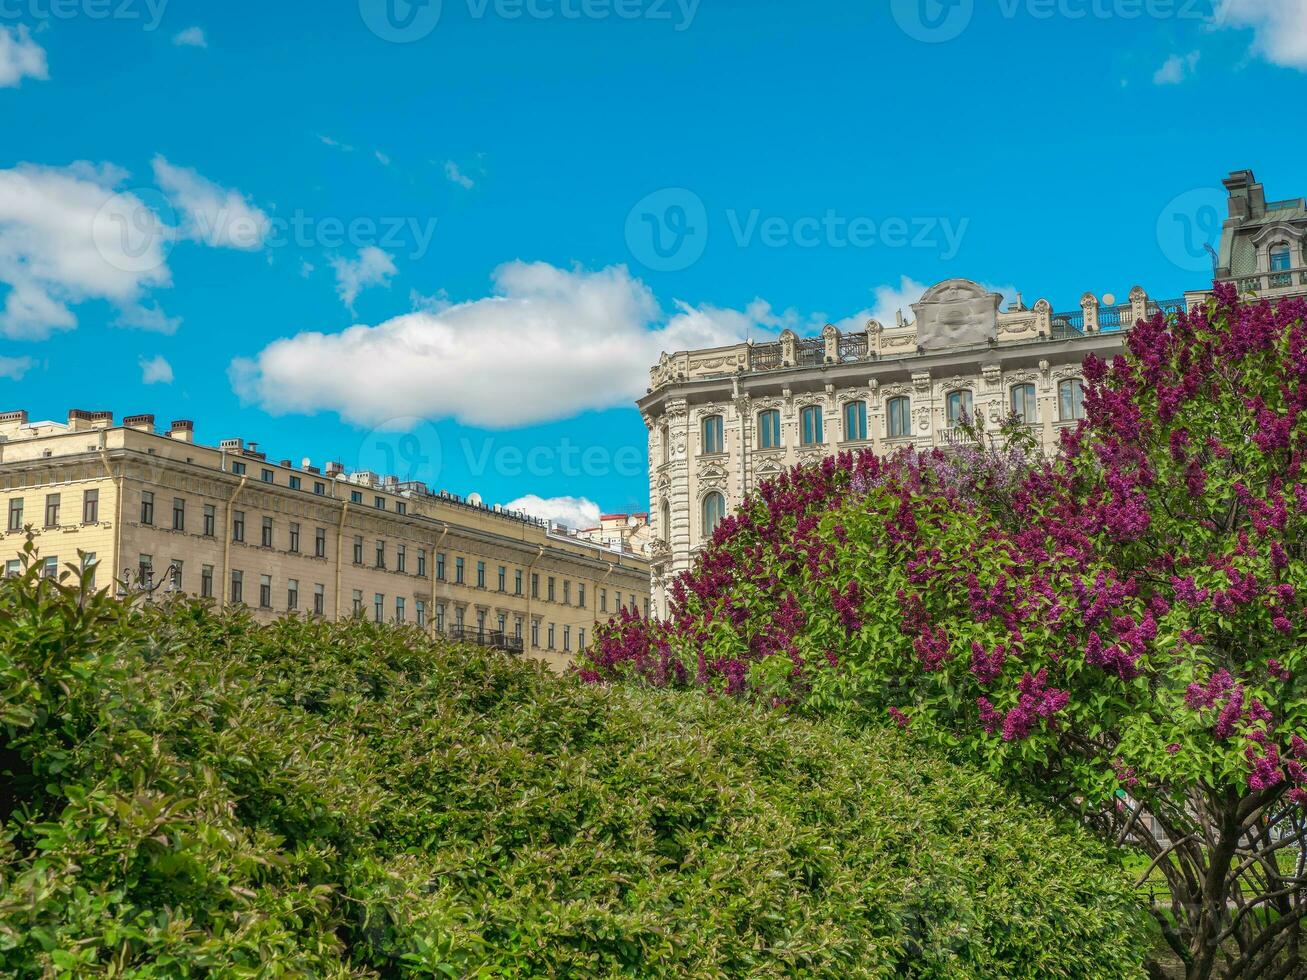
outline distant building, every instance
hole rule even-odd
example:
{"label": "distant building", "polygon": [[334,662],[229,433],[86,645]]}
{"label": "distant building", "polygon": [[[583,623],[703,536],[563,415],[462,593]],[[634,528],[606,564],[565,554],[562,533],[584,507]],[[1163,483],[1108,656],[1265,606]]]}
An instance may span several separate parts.
{"label": "distant building", "polygon": [[1240,292],[1268,298],[1307,295],[1307,201],[1302,197],[1267,201],[1263,185],[1257,182],[1252,170],[1232,172],[1223,182],[1229,194],[1229,212],[1223,228],[1215,278],[1219,281],[1236,283]]}
{"label": "distant building", "polygon": [[1021,416],[1044,447],[1055,448],[1061,433],[1083,417],[1082,362],[1090,352],[1106,359],[1122,350],[1123,330],[1156,311],[1184,309],[1186,300],[1153,301],[1137,286],[1123,305],[1085,293],[1077,310],[1060,314],[1043,298],[1029,308],[1019,299],[1003,312],[1000,297],[971,281],[956,279],[935,285],[912,307],[913,319],[887,326],[873,320],[861,332],[843,333],[829,325],[818,338],[801,338],[787,329],[778,341],[664,354],[652,371],[652,387],[638,404],[649,431],[651,500],[655,541],[652,556],[654,606],[665,615],[667,590],[674,576],[688,569],[720,521],[764,481],[797,464],[811,464],[843,450],[870,449],[885,455],[908,446],[926,449],[951,445],[962,417],[982,417],[992,428],[1010,414]]}
{"label": "distant building", "polygon": [[650,554],[653,542],[653,533],[650,527],[648,513],[602,514],[599,526],[577,530],[577,535],[581,538],[614,550],[622,550],[643,556]]}
{"label": "distant building", "polygon": [[134,416],[115,426],[112,413],[72,411],[66,423],[29,421],[25,411],[0,415],[0,510],[6,521],[0,560],[9,574],[16,570],[29,526],[49,573],[56,574],[82,550],[100,588],[128,579],[248,607],[262,620],[293,613],[336,619],[359,615],[379,622],[412,624],[467,641],[534,656],[560,669],[592,638],[594,626],[626,607],[649,610],[649,564],[642,558],[558,533],[539,521],[371,473],[347,473],[341,464],[293,466],[288,459],[275,464],[242,440],[226,440],[217,447],[197,445],[190,421],[175,421],[166,433],[156,432],[153,416]]}

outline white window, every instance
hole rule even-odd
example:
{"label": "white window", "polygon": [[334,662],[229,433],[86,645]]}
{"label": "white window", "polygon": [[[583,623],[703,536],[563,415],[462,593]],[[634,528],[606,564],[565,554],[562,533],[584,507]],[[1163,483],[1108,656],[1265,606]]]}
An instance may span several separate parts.
{"label": "white window", "polygon": [[724,427],[722,415],[715,415],[704,418],[702,424],[703,454],[720,454],[724,452]]}
{"label": "white window", "polygon": [[810,406],[803,409],[801,413],[801,444],[806,445],[817,445],[824,443],[824,427],[822,410],[820,406]]}
{"label": "white window", "polygon": [[1060,382],[1059,387],[1059,417],[1064,421],[1084,419],[1084,390],[1082,381],[1078,379],[1071,379]]}
{"label": "white window", "polygon": [[1034,384],[1022,384],[1011,387],[1011,413],[1024,423],[1034,423],[1037,419],[1037,413],[1036,390]]}
{"label": "white window", "polygon": [[973,405],[973,393],[969,390],[949,392],[946,401],[946,413],[948,426],[952,428],[965,421],[970,421],[974,418]]}
{"label": "white window", "polygon": [[[714,491],[705,496],[703,503],[703,534],[705,538],[710,537],[724,519],[726,515],[726,502],[722,494]],[[618,605],[620,609],[620,598]]]}

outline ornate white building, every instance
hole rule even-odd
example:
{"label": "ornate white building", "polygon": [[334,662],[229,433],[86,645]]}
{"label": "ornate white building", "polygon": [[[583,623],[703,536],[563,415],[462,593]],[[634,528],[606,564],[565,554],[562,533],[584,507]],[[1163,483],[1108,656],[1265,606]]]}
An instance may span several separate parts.
{"label": "ornate white building", "polygon": [[1089,353],[1109,358],[1121,350],[1124,329],[1157,310],[1183,308],[1185,300],[1152,301],[1139,286],[1130,291],[1128,303],[1105,305],[1088,293],[1074,313],[1058,314],[1045,299],[1028,308],[1019,300],[1001,312],[1001,297],[970,281],[955,278],[932,287],[913,308],[914,319],[888,328],[873,319],[862,332],[844,334],[828,325],[819,338],[801,338],[787,330],[778,341],[664,354],[652,372],[652,388],[638,403],[649,431],[651,520],[655,541],[652,557],[652,597],[659,615],[667,612],[667,589],[675,575],[689,567],[719,521],[761,483],[795,464],[815,462],[843,450],[868,448],[886,455],[909,445],[924,448],[947,445],[962,414],[996,423],[1013,412],[1023,417],[1046,447],[1055,447],[1061,431],[1083,416],[1081,364]]}
{"label": "ornate white building", "polygon": [[1288,296],[1307,295],[1307,201],[1303,197],[1267,201],[1264,189],[1251,170],[1232,172],[1223,182],[1229,194],[1228,216],[1224,222],[1215,279],[1236,282],[1241,293],[1272,299]]}

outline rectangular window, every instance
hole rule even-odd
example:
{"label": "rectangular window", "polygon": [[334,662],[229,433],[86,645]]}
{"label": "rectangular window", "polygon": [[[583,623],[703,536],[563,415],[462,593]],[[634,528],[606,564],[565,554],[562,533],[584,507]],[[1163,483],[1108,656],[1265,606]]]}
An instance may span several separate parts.
{"label": "rectangular window", "polygon": [[290,476],[288,479],[288,484],[291,489],[296,490],[300,490],[302,487],[301,477],[297,476]]}
{"label": "rectangular window", "polygon": [[60,519],[61,494],[47,494],[45,508],[45,522],[44,526],[47,528],[58,528]]}
{"label": "rectangular window", "polygon": [[455,584],[464,584],[465,560],[461,556],[455,559]]}
{"label": "rectangular window", "polygon": [[322,558],[326,558],[326,529],[320,527],[315,530],[315,557]]}
{"label": "rectangular window", "polygon": [[539,578],[539,574],[534,572],[531,576],[531,595],[533,599],[540,599]]}
{"label": "rectangular window", "polygon": [[531,627],[531,644],[533,648],[538,649],[540,645],[540,624],[539,620],[533,620]]}
{"label": "rectangular window", "polygon": [[570,605],[571,601],[571,582],[568,580],[564,580],[563,585],[563,598],[562,600],[564,605]]}
{"label": "rectangular window", "polygon": [[396,501],[396,513],[402,515],[407,515],[407,503],[400,501]]}
{"label": "rectangular window", "polygon": [[435,631],[443,634],[445,625],[445,606],[442,604],[437,604],[435,608]]}
{"label": "rectangular window", "polygon": [[497,630],[502,635],[506,633],[506,626],[507,618],[505,614],[501,613],[497,615]]}
{"label": "rectangular window", "polygon": [[140,582],[148,586],[153,584],[153,560],[152,555],[146,554],[140,554],[138,557],[138,577]]}
{"label": "rectangular window", "polygon": [[300,549],[300,544],[301,524],[292,522],[289,526],[289,551],[292,553],[299,553]]}
{"label": "rectangular window", "polygon": [[724,425],[722,416],[714,415],[703,419],[702,426],[702,450],[705,455],[720,454],[724,452]]}
{"label": "rectangular window", "polygon": [[314,482],[314,494],[321,496],[325,495],[325,484],[321,482]]}
{"label": "rectangular window", "polygon": [[8,518],[8,530],[11,532],[22,531],[24,526],[23,522],[24,498],[10,499],[9,505]]}
{"label": "rectangular window", "polygon": [[143,491],[141,495],[140,524],[149,526],[154,524],[154,492]]}
{"label": "rectangular window", "polygon": [[946,416],[948,427],[953,428],[965,421],[970,421],[974,419],[973,404],[973,393],[969,390],[960,390],[949,393],[946,399]]}
{"label": "rectangular window", "polygon": [[427,574],[427,553],[425,548],[418,550],[417,563],[417,575],[421,578],[426,578]]}
{"label": "rectangular window", "polygon": [[606,613],[608,610],[608,604],[607,589],[600,589],[600,611]]}
{"label": "rectangular window", "polygon": [[350,498],[351,503],[362,504],[362,491],[351,491]]}
{"label": "rectangular window", "polygon": [[323,616],[325,613],[325,585],[321,584],[315,584],[314,593],[313,611],[315,616]]}
{"label": "rectangular window", "polygon": [[406,544],[397,544],[396,561],[396,570],[401,573],[406,573]]}
{"label": "rectangular window", "polygon": [[378,593],[374,595],[374,621],[381,624],[384,620],[384,607],[385,599],[384,594]]}
{"label": "rectangular window", "polygon": [[56,579],[58,575],[58,561],[57,557],[51,556],[43,559],[42,572],[42,577],[49,579]]}
{"label": "rectangular window", "polygon": [[170,570],[172,577],[171,585],[174,591],[180,592],[184,590],[184,563],[182,559],[176,558],[172,558],[170,565]]}
{"label": "rectangular window", "polygon": [[578,607],[584,609],[586,606],[586,585],[583,583],[578,583],[578,596],[577,603]]}
{"label": "rectangular window", "polygon": [[21,574],[21,560],[13,559],[7,561],[5,565],[5,576],[11,578]]}
{"label": "rectangular window", "polygon": [[355,536],[353,543],[353,564],[362,566],[363,562],[363,540],[362,536]]}
{"label": "rectangular window", "polygon": [[287,584],[287,610],[293,612],[298,609],[299,589],[299,584],[298,580],[290,579]]}
{"label": "rectangular window", "polygon": [[523,618],[520,616],[514,616],[514,637],[519,641],[523,639]]}
{"label": "rectangular window", "polygon": [[354,590],[352,594],[352,612],[355,617],[361,617],[363,612],[363,594],[361,590]]}
{"label": "rectangular window", "polygon": [[238,570],[231,571],[231,600],[234,604],[243,602],[243,572]]}
{"label": "rectangular window", "polygon": [[203,536],[211,538],[216,535],[216,505],[204,505],[203,510]]}
{"label": "rectangular window", "polygon": [[547,601],[552,602],[556,601],[556,581],[554,576],[549,576],[547,582]]}
{"label": "rectangular window", "polygon": [[866,403],[862,401],[855,401],[846,404],[844,413],[845,417],[845,440],[850,441],[865,441],[867,437],[867,422]]}
{"label": "rectangular window", "polygon": [[181,532],[185,531],[186,518],[185,515],[185,499],[178,497],[173,499],[173,530]]}
{"label": "rectangular window", "polygon": [[515,571],[515,595],[520,596],[523,594],[523,573],[520,569]]}
{"label": "rectangular window", "polygon": [[583,626],[578,629],[578,650],[585,650],[585,630]]}
{"label": "rectangular window", "polygon": [[402,624],[406,622],[406,601],[404,597],[397,597],[395,601],[395,622]]}
{"label": "rectangular window", "polygon": [[563,628],[563,648],[564,652],[570,652],[571,648],[571,627],[566,625]]}
{"label": "rectangular window", "polygon": [[547,649],[551,650],[555,650],[555,624],[551,622],[548,626],[547,637]]}
{"label": "rectangular window", "polygon": [[97,554],[92,552],[82,554],[82,570],[84,574],[89,572],[88,584],[89,588],[94,589],[96,585],[96,580],[98,564]]}
{"label": "rectangular window", "polygon": [[421,628],[426,628],[426,603],[422,600],[415,600],[415,610],[416,624]]}
{"label": "rectangular window", "polygon": [[374,505],[375,509],[386,510],[386,501],[384,497],[380,496],[374,496]]}
{"label": "rectangular window", "polygon": [[211,599],[214,597],[214,567],[211,565],[203,565],[201,575],[201,597]]}
{"label": "rectangular window", "polygon": [[465,622],[465,607],[456,607],[454,612],[455,624],[455,629],[460,631],[464,628]]}
{"label": "rectangular window", "polygon": [[619,612],[622,610],[622,592],[615,592],[615,610]]}
{"label": "rectangular window", "polygon": [[259,599],[260,607],[264,609],[268,609],[272,608],[272,584],[271,577],[267,575],[263,575],[260,579],[260,588]]}
{"label": "rectangular window", "polygon": [[890,399],[888,405],[888,418],[887,422],[889,438],[903,438],[911,435],[910,416],[910,400],[906,397],[901,396]]}
{"label": "rectangular window", "polygon": [[242,476],[246,474],[246,466],[243,462],[233,461],[231,464],[231,471],[233,475]]}
{"label": "rectangular window", "polygon": [[761,412],[758,418],[759,440],[759,449],[776,449],[781,447],[781,416],[779,411],[774,409]]}
{"label": "rectangular window", "polygon": [[507,591],[507,570],[505,566],[499,566],[497,570],[498,574],[498,590],[501,594]]}
{"label": "rectangular window", "polygon": [[477,572],[477,588],[482,589],[486,588],[486,565],[484,561],[478,561],[476,570]]}
{"label": "rectangular window", "polygon": [[376,542],[375,567],[379,569],[386,569],[386,548],[384,540],[378,539]]}
{"label": "rectangular window", "polygon": [[803,445],[818,445],[824,443],[824,428],[822,408],[818,406],[809,406],[802,409],[801,414],[801,441]]}
{"label": "rectangular window", "polygon": [[233,515],[232,532],[232,540],[235,542],[245,542],[245,511],[235,511]]}
{"label": "rectangular window", "polygon": [[446,578],[445,553],[437,553],[436,558],[436,579],[443,582]]}
{"label": "rectangular window", "polygon": [[270,484],[275,482],[274,470],[263,468],[261,472],[261,478],[262,482]]}
{"label": "rectangular window", "polygon": [[263,517],[261,525],[261,546],[269,549],[273,547],[274,530],[273,519],[269,517]]}
{"label": "rectangular window", "polygon": [[93,524],[98,523],[99,489],[93,489],[84,491],[83,498],[83,513],[82,522],[85,524]]}

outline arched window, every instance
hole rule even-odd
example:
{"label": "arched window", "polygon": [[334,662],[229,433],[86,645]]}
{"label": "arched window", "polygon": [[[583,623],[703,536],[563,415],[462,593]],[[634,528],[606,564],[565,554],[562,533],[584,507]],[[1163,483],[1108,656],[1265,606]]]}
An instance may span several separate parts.
{"label": "arched window", "polygon": [[709,538],[725,518],[726,510],[725,499],[721,493],[713,491],[706,495],[703,500],[703,537]]}
{"label": "arched window", "polygon": [[969,422],[973,419],[973,393],[969,390],[961,390],[949,393],[946,402],[946,409],[947,423],[950,428],[955,427],[965,420]]}
{"label": "arched window", "polygon": [[781,447],[781,419],[779,410],[764,410],[758,415],[759,449],[776,449]]}
{"label": "arched window", "polygon": [[907,396],[899,396],[889,399],[887,410],[888,438],[902,438],[911,435],[910,400]]}
{"label": "arched window", "polygon": [[670,503],[666,500],[663,500],[660,507],[659,518],[659,532],[660,540],[664,543],[670,543],[671,519]]}
{"label": "arched window", "polygon": [[670,433],[669,426],[665,424],[660,427],[661,460],[664,464],[668,463],[670,459]]}
{"label": "arched window", "polygon": [[1066,421],[1084,419],[1084,390],[1082,381],[1078,379],[1070,379],[1059,382],[1059,415],[1061,420]]}
{"label": "arched window", "polygon": [[703,419],[702,428],[702,452],[709,455],[725,453],[723,417],[717,414]]}
{"label": "arched window", "polygon": [[810,406],[802,409],[801,416],[801,441],[803,445],[817,445],[824,443],[824,431],[822,410],[820,406]]}
{"label": "arched window", "polygon": [[1286,243],[1279,243],[1270,248],[1270,272],[1286,272],[1292,268],[1292,256],[1290,246]]}
{"label": "arched window", "polygon": [[867,420],[866,403],[862,401],[854,401],[846,404],[844,410],[844,432],[846,441],[865,441],[867,437]]}
{"label": "arched window", "polygon": [[1011,387],[1011,413],[1025,423],[1029,424],[1037,421],[1036,387],[1032,384],[1019,384]]}

